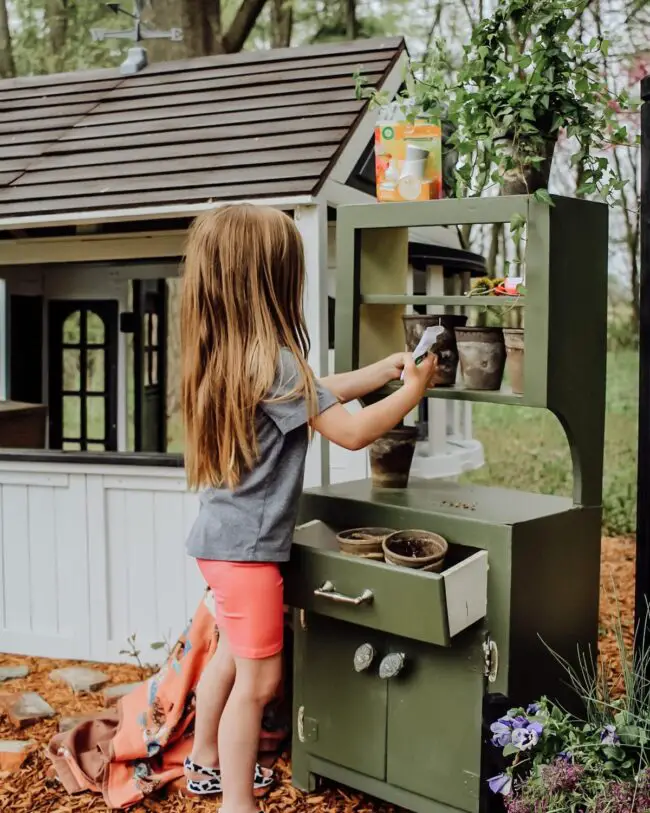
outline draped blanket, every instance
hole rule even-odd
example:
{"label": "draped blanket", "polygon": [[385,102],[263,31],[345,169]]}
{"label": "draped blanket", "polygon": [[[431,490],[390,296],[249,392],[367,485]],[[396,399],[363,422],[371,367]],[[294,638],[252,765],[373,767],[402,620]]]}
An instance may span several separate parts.
{"label": "draped blanket", "polygon": [[[54,736],[48,746],[47,753],[65,789],[71,794],[89,791],[102,794],[106,805],[112,809],[129,808],[183,775],[183,761],[192,750],[195,709],[195,689],[204,667],[216,649],[218,634],[215,624],[213,597],[208,589],[188,627],[183,633],[160,671],[119,701],[116,707],[81,723],[74,729]],[[261,759],[277,754],[288,732],[287,726],[277,724],[277,702],[267,710],[260,745]]]}

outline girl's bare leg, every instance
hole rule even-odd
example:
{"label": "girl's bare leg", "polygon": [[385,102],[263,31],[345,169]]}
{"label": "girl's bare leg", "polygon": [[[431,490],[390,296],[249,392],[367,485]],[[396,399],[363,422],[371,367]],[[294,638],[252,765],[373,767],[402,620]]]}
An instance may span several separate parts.
{"label": "girl's bare leg", "polygon": [[[216,651],[204,670],[197,687],[196,696],[196,709],[194,743],[191,758],[192,762],[203,767],[215,768],[219,766],[218,732],[222,714],[235,680],[235,663],[226,637],[221,633]],[[200,779],[205,777],[189,775],[193,778]]]}
{"label": "girl's bare leg", "polygon": [[282,657],[281,653],[269,658],[257,660],[253,659],[235,658],[236,671],[235,682],[222,714],[219,729],[219,750],[222,775],[223,797],[222,813],[254,813],[257,809],[252,783],[258,749],[264,708],[273,698],[281,679]]}

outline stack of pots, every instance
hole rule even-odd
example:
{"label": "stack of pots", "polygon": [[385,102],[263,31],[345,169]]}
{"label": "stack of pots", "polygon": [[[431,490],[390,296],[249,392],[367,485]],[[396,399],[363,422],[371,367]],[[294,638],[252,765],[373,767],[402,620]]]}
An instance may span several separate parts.
{"label": "stack of pots", "polygon": [[336,535],[339,549],[342,553],[372,560],[383,561],[384,557],[382,545],[385,538],[395,533],[394,529],[386,528],[364,527],[342,531]]}
{"label": "stack of pots", "polygon": [[438,573],[442,570],[448,550],[448,543],[443,537],[435,533],[421,530],[405,530],[395,532],[385,538],[382,545],[386,562],[398,566]]}

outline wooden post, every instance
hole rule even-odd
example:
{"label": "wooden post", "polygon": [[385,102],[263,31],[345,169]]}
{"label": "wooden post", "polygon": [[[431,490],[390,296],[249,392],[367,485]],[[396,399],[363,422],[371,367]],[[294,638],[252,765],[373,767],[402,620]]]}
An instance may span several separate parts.
{"label": "wooden post", "polygon": [[636,558],[636,605],[637,647],[641,646],[646,637],[641,627],[648,624],[648,602],[650,598],[650,76],[642,81],[641,136],[641,261],[640,275],[639,376],[638,458]]}
{"label": "wooden post", "polygon": [[[325,204],[316,204],[295,207],[294,220],[304,242],[306,278],[304,311],[311,342],[310,365],[317,377],[328,375],[328,280],[327,276],[328,262],[327,251],[328,241],[327,208]],[[305,469],[305,488],[329,484],[329,443],[319,435],[314,440],[310,446]]]}

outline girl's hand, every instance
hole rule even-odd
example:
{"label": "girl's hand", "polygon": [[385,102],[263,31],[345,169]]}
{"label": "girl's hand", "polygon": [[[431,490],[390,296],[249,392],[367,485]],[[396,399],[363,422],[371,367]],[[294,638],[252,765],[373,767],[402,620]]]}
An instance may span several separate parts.
{"label": "girl's hand", "polygon": [[437,358],[434,353],[428,352],[419,365],[416,365],[411,355],[405,353],[404,376],[404,387],[409,389],[416,393],[418,393],[421,398],[425,390],[429,388],[429,383],[437,365]]}
{"label": "girl's hand", "polygon": [[411,358],[411,354],[404,352],[400,353],[395,353],[385,358],[384,361],[386,368],[386,382],[399,379],[408,359]]}

